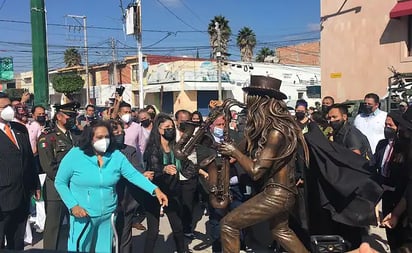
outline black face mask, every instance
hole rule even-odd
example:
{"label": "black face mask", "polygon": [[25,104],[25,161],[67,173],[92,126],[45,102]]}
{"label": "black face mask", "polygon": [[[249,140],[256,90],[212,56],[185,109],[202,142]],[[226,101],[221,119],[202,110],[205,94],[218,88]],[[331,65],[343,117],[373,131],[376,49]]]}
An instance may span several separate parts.
{"label": "black face mask", "polygon": [[179,128],[180,131],[183,132],[186,130],[186,121],[185,123],[184,121],[180,123],[178,128]]}
{"label": "black face mask", "polygon": [[64,123],[64,127],[67,129],[65,130],[70,130],[74,128],[75,126],[75,119],[76,118],[72,117],[67,119],[65,125]]}
{"label": "black face mask", "polygon": [[37,117],[36,121],[40,124],[44,124],[46,121],[46,117],[44,116],[37,116]]}
{"label": "black face mask", "polygon": [[156,117],[156,113],[154,112],[149,112],[149,114],[152,120]]}
{"label": "black face mask", "polygon": [[396,130],[392,128],[388,127],[385,127],[384,130],[384,135],[386,139],[394,139],[396,135]]}
{"label": "black face mask", "polygon": [[118,147],[122,147],[124,145],[125,135],[126,134],[121,134],[119,135],[115,135],[114,137],[116,144]]}
{"label": "black face mask", "polygon": [[142,127],[146,128],[149,127],[149,126],[151,122],[151,120],[150,119],[146,119],[142,121],[140,121]]}
{"label": "black face mask", "polygon": [[175,140],[176,136],[176,130],[173,128],[169,128],[164,130],[164,134],[162,135],[166,140],[170,142],[174,140]]}
{"label": "black face mask", "polygon": [[372,113],[372,108],[374,107],[367,105],[363,108],[363,113],[369,115]]}
{"label": "black face mask", "polygon": [[295,115],[297,120],[303,120],[305,118],[306,114],[305,112],[296,112]]}
{"label": "black face mask", "polygon": [[331,107],[331,106],[326,105],[322,105],[322,108],[321,109],[323,114],[327,114],[329,111]]}
{"label": "black face mask", "polygon": [[340,121],[332,121],[329,123],[333,130],[336,132],[340,130],[344,124],[344,121],[342,120],[338,120]]}

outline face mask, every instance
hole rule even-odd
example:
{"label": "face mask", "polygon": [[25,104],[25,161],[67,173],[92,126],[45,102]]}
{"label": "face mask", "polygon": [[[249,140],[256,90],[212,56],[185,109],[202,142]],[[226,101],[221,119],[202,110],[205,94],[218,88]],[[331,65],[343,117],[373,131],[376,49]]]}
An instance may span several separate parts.
{"label": "face mask", "polygon": [[384,135],[386,139],[394,139],[396,135],[396,130],[392,128],[388,127],[385,127],[384,130]]}
{"label": "face mask", "polygon": [[295,115],[297,120],[303,120],[304,119],[306,115],[305,112],[296,112]]}
{"label": "face mask", "polygon": [[37,117],[36,121],[40,124],[44,124],[46,120],[46,117],[44,116],[37,116]]}
{"label": "face mask", "polygon": [[156,114],[155,112],[149,112],[149,114],[152,120],[155,118]]}
{"label": "face mask", "polygon": [[64,127],[67,129],[65,130],[70,130],[75,128],[75,118],[71,118],[73,117],[67,119],[65,125],[64,123]]}
{"label": "face mask", "polygon": [[131,119],[131,115],[132,114],[128,113],[126,114],[125,114],[121,116],[121,120],[126,123],[129,123]]}
{"label": "face mask", "polygon": [[13,120],[14,118],[15,112],[11,106],[8,106],[4,108],[1,113],[0,116],[3,120],[9,122]]}
{"label": "face mask", "polygon": [[146,119],[140,122],[142,127],[146,128],[149,127],[150,123],[151,123],[150,119]]}
{"label": "face mask", "polygon": [[115,135],[114,138],[116,142],[116,144],[120,147],[124,145],[125,135],[126,134],[121,134],[119,135]]}
{"label": "face mask", "polygon": [[166,140],[170,142],[171,141],[175,140],[176,136],[176,130],[173,128],[169,128],[164,130],[164,134],[162,135]]}
{"label": "face mask", "polygon": [[96,151],[100,153],[105,153],[110,144],[110,139],[108,138],[104,138],[99,140],[95,142],[94,142],[93,146]]}
{"label": "face mask", "polygon": [[218,138],[222,138],[224,134],[224,132],[222,128],[215,127],[214,130],[213,135]]}
{"label": "face mask", "polygon": [[339,131],[342,126],[343,126],[344,122],[343,120],[338,120],[340,121],[332,121],[331,120],[330,125],[334,131]]}
{"label": "face mask", "polygon": [[186,122],[182,122],[178,125],[180,126],[178,127],[181,132],[184,132],[186,128]]}
{"label": "face mask", "polygon": [[363,113],[368,115],[372,113],[372,106],[366,105],[363,110]]}
{"label": "face mask", "polygon": [[321,109],[323,114],[327,114],[329,111],[331,106],[326,105],[322,105],[322,108]]}

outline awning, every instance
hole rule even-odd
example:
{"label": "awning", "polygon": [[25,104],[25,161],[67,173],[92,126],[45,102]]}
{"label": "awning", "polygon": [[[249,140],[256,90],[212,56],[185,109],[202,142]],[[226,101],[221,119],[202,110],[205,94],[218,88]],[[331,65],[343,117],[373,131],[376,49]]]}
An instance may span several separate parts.
{"label": "awning", "polygon": [[390,12],[390,18],[398,18],[404,16],[412,15],[412,0],[407,0],[409,1],[403,1],[399,2],[394,6]]}

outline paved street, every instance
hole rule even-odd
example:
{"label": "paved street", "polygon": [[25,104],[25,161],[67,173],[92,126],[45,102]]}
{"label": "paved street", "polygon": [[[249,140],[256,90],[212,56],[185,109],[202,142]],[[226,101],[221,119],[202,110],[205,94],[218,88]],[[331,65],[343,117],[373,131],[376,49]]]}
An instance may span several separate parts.
{"label": "paved street", "polygon": [[[189,244],[189,248],[198,253],[211,253],[210,239],[206,234],[208,216],[201,215],[200,211],[197,211],[197,221],[198,220],[195,232],[197,239],[194,240]],[[169,223],[166,216],[161,218],[159,235],[155,249],[155,253],[173,253],[173,249],[175,248]],[[251,232],[251,237],[249,240],[250,245],[257,251],[254,252],[262,253],[271,252],[267,248],[271,241],[268,227],[263,224],[258,224]],[[386,245],[386,238],[384,229],[380,228],[372,228],[370,232],[371,235],[365,238],[364,240],[369,242],[378,252],[389,252],[389,251]],[[139,253],[143,252],[143,248],[146,232],[133,229],[133,244],[134,252]],[[33,232],[34,244],[33,246],[26,246],[26,249],[35,248],[42,248],[41,234]],[[62,240],[61,245],[63,249],[66,242]],[[143,224],[147,225],[144,221]]]}

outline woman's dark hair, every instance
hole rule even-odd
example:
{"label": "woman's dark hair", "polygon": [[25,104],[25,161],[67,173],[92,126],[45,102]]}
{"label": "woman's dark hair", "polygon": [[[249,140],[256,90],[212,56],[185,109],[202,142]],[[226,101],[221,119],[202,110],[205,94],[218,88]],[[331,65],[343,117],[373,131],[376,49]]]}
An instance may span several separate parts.
{"label": "woman's dark hair", "polygon": [[152,105],[148,105],[144,108],[147,112],[150,108],[151,109],[156,113],[157,113],[156,108]]}
{"label": "woman's dark hair", "polygon": [[118,128],[119,125],[122,129],[124,129],[124,125],[122,121],[114,119],[112,119],[108,122],[110,122],[110,125],[113,131]]}
{"label": "woman's dark hair", "polygon": [[[170,116],[164,113],[159,113],[155,118],[153,123],[153,127],[148,139],[147,145],[143,157],[144,155],[144,160],[145,160],[156,150],[161,148],[161,137],[158,129],[161,123],[162,123],[169,120],[172,122],[174,127],[176,127],[175,126],[174,122]],[[173,142],[170,144],[174,144],[174,140]]]}
{"label": "woman's dark hair", "polygon": [[194,111],[192,114],[192,118],[193,116],[194,115],[198,115],[199,119],[200,119],[200,123],[203,123],[203,117],[201,113],[199,112],[201,111]]}
{"label": "woman's dark hair", "polygon": [[90,156],[94,156],[96,154],[95,153],[92,142],[95,132],[96,128],[100,127],[104,127],[107,128],[108,132],[109,132],[110,144],[106,152],[111,153],[116,150],[116,143],[114,139],[113,132],[112,128],[109,122],[100,120],[96,120],[96,121],[91,122],[90,126],[85,127],[81,136],[81,138],[79,142],[79,147],[86,155]]}

